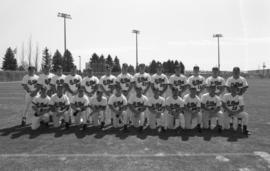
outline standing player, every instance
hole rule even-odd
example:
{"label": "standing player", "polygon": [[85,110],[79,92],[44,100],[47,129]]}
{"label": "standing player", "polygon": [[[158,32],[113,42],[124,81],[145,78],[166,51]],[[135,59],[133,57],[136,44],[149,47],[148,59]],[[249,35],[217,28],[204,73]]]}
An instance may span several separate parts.
{"label": "standing player", "polygon": [[136,73],[134,76],[133,82],[135,83],[135,87],[138,87],[142,89],[142,94],[149,96],[147,95],[149,95],[148,91],[150,87],[151,80],[151,76],[147,73],[145,71],[145,64],[140,64],[139,67],[139,73]]}
{"label": "standing player", "polygon": [[128,118],[126,110],[127,108],[127,101],[126,97],[122,94],[121,89],[121,87],[118,83],[115,88],[116,88],[115,94],[111,95],[111,96],[109,99],[108,104],[110,108],[112,113],[113,123],[113,127],[116,128],[117,128],[124,123],[124,130],[127,130]]}
{"label": "standing player", "polygon": [[84,90],[83,87],[78,87],[78,94],[74,95],[71,99],[70,101],[71,107],[73,111],[73,115],[75,119],[75,124],[81,124],[81,120],[82,120],[82,125],[83,123],[82,130],[86,130],[87,125],[86,124],[87,120],[86,111],[89,105],[89,101],[87,96],[84,94]]}
{"label": "standing player", "polygon": [[144,113],[146,109],[148,101],[148,98],[142,94],[142,88],[138,87],[135,88],[136,92],[136,95],[131,96],[128,101],[128,104],[131,111],[131,117],[132,125],[135,127],[139,127],[139,131],[140,133],[143,129],[143,128],[145,117],[145,113]]}
{"label": "standing player", "polygon": [[178,89],[176,88],[172,88],[172,96],[169,96],[166,100],[166,108],[168,112],[167,119],[167,125],[168,129],[176,129],[180,128],[184,129],[185,127],[184,109],[184,103],[183,99],[179,96]]}
{"label": "standing player", "polygon": [[[106,74],[100,78],[99,84],[101,85],[101,88],[105,95],[106,95],[107,99],[110,99],[108,98],[112,95],[114,88],[114,87],[116,83],[116,78],[115,76],[111,74],[111,68],[112,70],[111,66],[107,65],[106,65],[105,69]],[[106,108],[106,123],[108,123],[108,124],[112,122],[112,120],[110,108]]]}
{"label": "standing player", "polygon": [[39,128],[40,126],[40,124],[44,124],[48,125],[50,114],[49,116],[50,106],[50,98],[47,94],[47,88],[45,87],[40,87],[40,95],[35,96],[32,102],[33,104],[32,109],[33,107],[34,112],[35,112],[33,117],[32,118],[32,124],[31,126],[32,130],[35,130]]}
{"label": "standing player", "polygon": [[161,63],[158,63],[157,66],[157,73],[153,75],[152,74],[151,80],[152,86],[152,90],[157,89],[155,90],[159,91],[159,95],[165,97],[165,95],[164,94],[167,89],[168,83],[169,83],[168,79],[166,75],[162,73],[162,70],[163,68]]}
{"label": "standing player", "polygon": [[[89,102],[90,100],[95,94],[98,88],[99,79],[95,76],[93,74],[92,68],[88,68],[87,71],[87,76],[83,78],[82,83],[83,84],[81,84],[84,89],[85,93],[88,96]],[[89,117],[88,115],[92,112],[90,108],[87,108],[87,120]]]}
{"label": "standing player", "polygon": [[54,74],[50,73],[50,67],[47,65],[46,64],[43,68],[42,73],[43,71],[43,73],[39,75],[38,82],[37,81],[39,91],[41,87],[46,87],[48,96],[51,97],[52,93],[53,94],[51,86],[51,82],[53,77],[54,77]]}
{"label": "standing player", "polygon": [[217,120],[216,120],[218,117],[218,131],[221,132],[223,127],[223,114],[221,110],[221,101],[220,97],[216,95],[216,86],[213,84],[209,86],[209,93],[202,95],[201,101],[202,115],[203,113],[202,119],[203,117],[203,128],[207,129],[209,128],[213,128]]}
{"label": "standing player", "polygon": [[199,66],[194,66],[193,69],[193,75],[188,78],[188,81],[187,81],[190,87],[195,87],[196,89],[196,93],[199,97],[200,95],[204,89],[205,87],[205,78],[199,74]]}
{"label": "standing player", "polygon": [[154,94],[154,96],[150,98],[148,102],[149,114],[149,125],[151,129],[155,129],[156,127],[158,128],[158,132],[165,131],[166,129],[166,115],[164,114],[165,108],[165,98],[160,96],[160,92],[159,90],[154,88],[153,90]]}
{"label": "standing player", "polygon": [[187,79],[185,75],[181,74],[181,65],[177,65],[175,69],[175,74],[171,75],[169,79],[169,82],[171,90],[171,92],[174,88],[178,90],[177,92],[179,93],[178,96],[182,97],[184,91],[186,90],[187,86]]}
{"label": "standing player", "polygon": [[186,110],[184,114],[185,118],[185,128],[187,129],[191,129],[193,121],[197,121],[197,128],[200,133],[201,131],[201,129],[202,115],[200,111],[201,105],[200,98],[195,94],[197,94],[197,90],[196,87],[190,87],[190,93],[184,96],[184,100],[185,108]]}
{"label": "standing player", "polygon": [[120,84],[122,91],[122,92],[128,100],[129,97],[129,94],[132,88],[132,84],[131,83],[133,79],[133,78],[128,72],[128,64],[126,63],[125,62],[122,66],[122,73],[117,76],[116,82]]}
{"label": "standing player", "polygon": [[52,96],[51,99],[50,103],[52,114],[53,112],[53,119],[54,127],[58,127],[60,126],[60,122],[62,118],[64,119],[64,123],[67,130],[69,127],[69,115],[68,111],[70,106],[70,102],[69,99],[65,93],[64,95],[64,87],[62,86],[57,86],[57,93]]}
{"label": "standing player", "polygon": [[56,76],[55,74],[51,81],[51,83],[50,83],[54,94],[55,92],[56,94],[56,90],[58,86],[64,86],[65,81],[65,77],[66,77],[63,73],[62,65],[61,67],[60,65],[56,67]]}
{"label": "standing player", "polygon": [[28,112],[32,111],[31,108],[31,106],[33,98],[34,97],[36,96],[38,90],[37,87],[37,81],[39,77],[36,75],[35,74],[35,67],[31,66],[28,69],[28,74],[24,76],[21,84],[23,88],[25,91],[25,96],[24,101],[25,101],[24,105],[24,109],[22,114],[22,118],[21,125],[24,126],[25,126],[26,122],[26,116]]}
{"label": "standing player", "polygon": [[[243,134],[248,135],[249,135],[249,132],[247,128],[248,120],[248,113],[244,111],[244,104],[243,97],[237,94],[238,92],[238,87],[239,86],[235,85],[230,88],[231,92],[224,95],[222,101],[222,105],[224,109],[224,125],[227,130],[229,128],[229,124],[231,119],[233,120],[233,127],[235,131],[237,128],[238,121],[239,118],[242,119],[243,126],[242,132],[243,130]],[[238,125],[239,126],[241,126],[242,128],[242,125]]]}
{"label": "standing player", "polygon": [[224,78],[220,77],[219,74],[219,68],[217,67],[213,67],[212,70],[212,76],[210,76],[206,79],[206,83],[207,87],[211,86],[215,86],[216,91],[215,89],[215,91],[216,95],[220,96],[224,91],[225,87],[225,82]]}
{"label": "standing player", "polygon": [[65,77],[65,86],[67,95],[71,100],[72,96],[76,95],[78,91],[78,85],[79,87],[82,81],[82,79],[80,75],[76,74],[77,70],[75,65],[73,65],[71,69],[71,74],[70,74]]}
{"label": "standing player", "polygon": [[234,67],[233,70],[233,76],[229,77],[226,82],[226,86],[229,93],[231,91],[231,87],[236,86],[238,90],[237,94],[241,96],[246,92],[248,88],[248,84],[245,78],[241,76],[240,75],[240,68],[238,67]]}
{"label": "standing player", "polygon": [[104,95],[103,97],[103,91],[99,89],[98,89],[96,93],[97,94],[92,97],[91,96],[89,103],[89,107],[90,107],[92,112],[91,112],[89,116],[91,116],[94,124],[94,126],[96,126],[100,125],[102,130],[105,125],[106,116],[105,113],[107,106],[107,99]]}

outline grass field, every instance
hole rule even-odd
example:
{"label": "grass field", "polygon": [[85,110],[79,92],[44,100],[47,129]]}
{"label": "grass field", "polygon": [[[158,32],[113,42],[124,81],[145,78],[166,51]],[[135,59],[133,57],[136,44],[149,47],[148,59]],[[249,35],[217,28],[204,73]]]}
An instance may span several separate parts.
{"label": "grass field", "polygon": [[20,116],[23,106],[23,91],[18,83],[0,83],[0,170],[111,170],[203,170],[208,171],[221,170],[228,171],[233,170],[245,171],[270,170],[270,84],[270,80],[248,79],[250,86],[248,92],[245,96],[246,110],[250,115],[249,129],[252,131],[252,135],[248,137],[242,135],[241,133],[226,131],[219,135],[216,131],[204,131],[200,134],[195,131],[190,131],[178,134],[173,132],[159,133],[147,130],[139,135],[135,129],[125,133],[109,128],[105,131],[95,130],[90,127],[84,132],[79,131],[77,127],[73,127],[69,130],[65,131],[53,128],[31,131],[29,126],[23,128],[17,126],[20,122]]}

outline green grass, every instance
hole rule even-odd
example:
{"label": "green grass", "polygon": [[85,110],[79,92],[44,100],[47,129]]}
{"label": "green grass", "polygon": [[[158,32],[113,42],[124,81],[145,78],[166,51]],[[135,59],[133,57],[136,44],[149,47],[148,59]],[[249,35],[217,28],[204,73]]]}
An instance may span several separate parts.
{"label": "green grass", "polygon": [[[262,151],[270,153],[270,109],[269,105],[270,99],[270,80],[248,79],[250,86],[248,92],[245,96],[246,110],[250,115],[249,129],[253,132],[250,137],[243,136],[241,133],[226,131],[219,135],[216,131],[203,131],[203,133],[198,133],[195,131],[190,131],[178,134],[171,132],[160,134],[155,131],[147,130],[139,135],[136,130],[131,130],[127,133],[120,132],[109,128],[105,131],[95,130],[90,126],[86,132],[80,132],[77,127],[73,127],[67,131],[52,128],[33,131],[28,126],[23,128],[17,126],[20,122],[20,115],[23,105],[23,91],[18,83],[4,83],[0,84],[0,153],[0,170],[29,170],[33,169],[46,170],[124,170],[204,170],[208,171],[215,170],[238,170],[241,168],[247,168],[250,170],[270,170],[270,164],[259,156],[253,155],[254,151]],[[23,154],[21,153],[34,154],[56,154],[51,156],[32,156],[26,157],[12,156],[6,157],[2,154]],[[220,161],[216,159],[216,155],[224,155],[230,161]],[[70,156],[70,154],[86,154],[81,156]],[[114,153],[117,156],[109,156]]]}

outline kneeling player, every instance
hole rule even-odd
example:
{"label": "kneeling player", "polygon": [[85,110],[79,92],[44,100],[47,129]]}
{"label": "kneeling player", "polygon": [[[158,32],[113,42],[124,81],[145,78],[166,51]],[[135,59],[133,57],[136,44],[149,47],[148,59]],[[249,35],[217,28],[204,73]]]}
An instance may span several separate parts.
{"label": "kneeling player", "polygon": [[184,100],[185,108],[186,110],[184,114],[185,118],[185,128],[187,129],[191,129],[193,124],[192,125],[193,121],[197,121],[197,128],[200,133],[201,131],[201,126],[202,116],[200,111],[201,105],[201,103],[199,97],[195,94],[197,94],[196,87],[190,87],[190,93],[184,96]]}
{"label": "kneeling player", "polygon": [[121,89],[121,88],[120,84],[116,84],[116,89],[115,94],[111,95],[111,96],[109,99],[108,104],[110,108],[112,113],[113,123],[113,127],[116,128],[120,127],[120,124],[121,126],[123,122],[124,124],[124,130],[127,130],[128,119],[126,110],[127,106],[127,101],[126,97],[122,94]]}
{"label": "kneeling player", "polygon": [[219,132],[221,132],[223,125],[223,114],[221,110],[221,99],[216,94],[216,89],[215,85],[211,85],[207,88],[209,88],[209,93],[207,93],[202,96],[201,103],[203,118],[203,128],[208,129],[209,127],[212,128],[214,127],[214,123],[216,123],[216,119],[218,118],[218,128]]}
{"label": "kneeling player", "polygon": [[131,120],[134,127],[139,127],[139,128],[140,133],[143,129],[144,122],[145,118],[145,113],[144,113],[146,109],[148,101],[148,98],[142,94],[142,88],[138,87],[136,87],[136,95],[131,96],[128,101],[128,104],[132,114],[131,115]]}
{"label": "kneeling player", "polygon": [[165,116],[164,112],[165,108],[165,98],[160,96],[160,92],[158,89],[154,88],[153,87],[154,96],[150,98],[148,102],[149,114],[149,125],[151,129],[156,129],[154,128],[158,127],[158,131],[161,132],[161,129],[164,133],[165,129]]}
{"label": "kneeling player", "polygon": [[53,114],[53,119],[54,127],[59,127],[60,125],[60,120],[61,122],[63,118],[64,120],[64,121],[66,129],[70,128],[69,127],[69,116],[70,116],[68,112],[70,106],[70,102],[66,94],[64,94],[64,87],[62,86],[58,86],[57,89],[57,93],[52,96],[51,99],[50,106],[51,104],[51,110]]}
{"label": "kneeling player", "polygon": [[248,118],[248,113],[244,111],[244,104],[243,97],[237,94],[238,90],[238,87],[236,86],[232,86],[231,89],[231,93],[228,93],[224,95],[222,101],[222,105],[224,109],[224,125],[226,129],[228,129],[230,124],[230,120],[232,119],[233,123],[233,127],[235,131],[237,129],[237,125],[241,127],[242,127],[242,124],[238,125],[238,119],[241,119],[242,121],[243,126],[243,130],[242,130],[245,135],[249,135],[249,131],[247,130]]}
{"label": "kneeling player", "polygon": [[84,94],[84,90],[83,87],[79,87],[78,90],[78,94],[72,97],[70,103],[71,103],[71,107],[73,111],[73,115],[75,119],[75,124],[80,124],[82,119],[83,126],[82,130],[85,130],[87,126],[86,124],[87,120],[86,115],[86,110],[89,104],[88,97]]}
{"label": "kneeling player", "polygon": [[48,124],[49,120],[49,114],[50,108],[49,106],[50,102],[50,98],[51,97],[47,96],[47,91],[46,87],[41,87],[40,95],[36,95],[38,96],[34,97],[33,102],[32,100],[33,105],[32,107],[35,112],[33,117],[32,118],[32,124],[31,126],[32,130],[35,130],[39,128],[41,123]]}
{"label": "kneeling player", "polygon": [[91,98],[90,97],[89,106],[90,107],[92,112],[91,112],[89,116],[91,116],[93,121],[94,126],[96,126],[100,125],[101,126],[101,130],[105,125],[105,120],[106,118],[105,113],[107,105],[107,99],[104,95],[103,97],[103,91],[99,89],[98,89],[95,95]]}
{"label": "kneeling player", "polygon": [[178,129],[180,126],[183,130],[185,127],[185,119],[183,114],[184,112],[184,102],[180,96],[178,96],[178,89],[176,88],[172,88],[172,96],[168,97],[166,100],[166,108],[168,112],[167,119],[167,125],[168,129]]}

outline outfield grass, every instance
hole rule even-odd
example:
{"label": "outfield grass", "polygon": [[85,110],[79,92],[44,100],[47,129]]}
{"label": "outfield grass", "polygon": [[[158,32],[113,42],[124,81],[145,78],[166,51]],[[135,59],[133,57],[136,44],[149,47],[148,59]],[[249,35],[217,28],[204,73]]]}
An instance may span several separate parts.
{"label": "outfield grass", "polygon": [[90,126],[86,132],[80,132],[75,126],[66,131],[53,128],[34,131],[30,130],[29,126],[22,128],[18,126],[23,105],[23,91],[18,83],[0,83],[0,90],[0,170],[30,170],[34,169],[45,170],[147,170],[225,170],[270,170],[270,163],[265,159],[255,154],[256,151],[270,153],[270,91],[270,80],[248,79],[250,86],[248,92],[245,96],[246,109],[250,116],[250,120],[249,127],[253,134],[249,137],[243,136],[241,133],[226,131],[219,135],[216,131],[204,131],[200,134],[195,131],[190,131],[178,134],[174,132],[158,133],[154,131],[147,130],[139,135],[136,130],[131,130],[127,133],[120,132],[117,130],[109,128],[105,131],[95,130]]}

